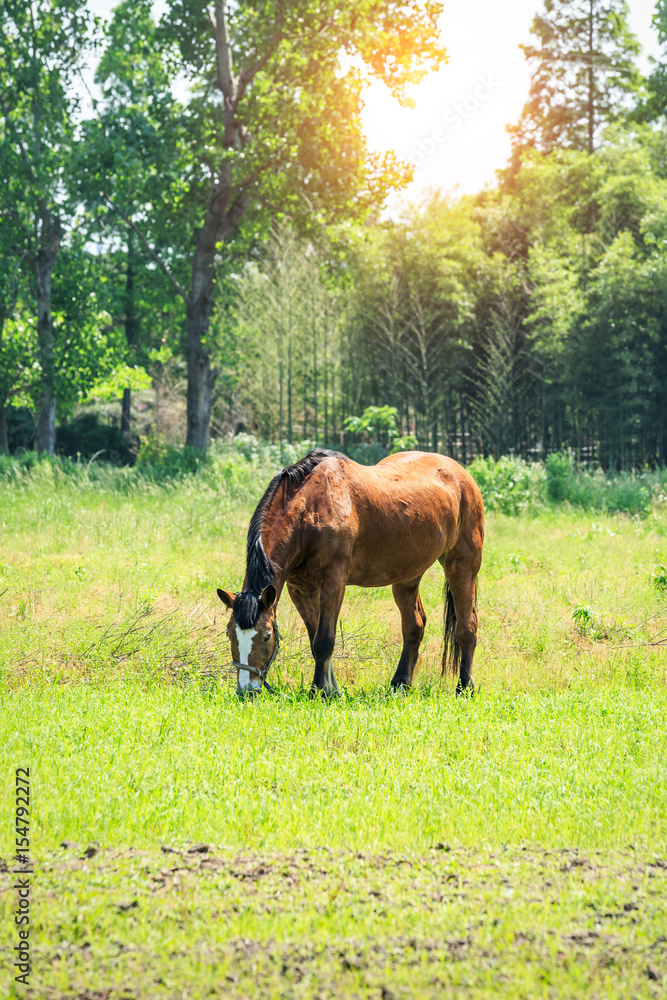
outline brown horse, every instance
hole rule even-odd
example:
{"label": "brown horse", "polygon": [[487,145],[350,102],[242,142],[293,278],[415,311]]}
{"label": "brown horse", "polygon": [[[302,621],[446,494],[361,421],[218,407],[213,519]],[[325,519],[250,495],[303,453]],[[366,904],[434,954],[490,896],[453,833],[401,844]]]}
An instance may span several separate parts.
{"label": "brown horse", "polygon": [[472,477],[455,461],[437,454],[409,452],[389,456],[373,467],[361,466],[340,453],[318,449],[274,477],[254,512],[247,536],[247,567],[242,591],[235,595],[220,589],[217,595],[232,612],[227,629],[237,670],[237,694],[260,690],[279,647],[275,611],[284,585],[305,624],[315,662],[312,690],[330,696],[339,693],[332,664],[338,616],[347,584],[366,587],[391,586],[402,620],[403,648],[391,685],[395,688],[411,686],[426,620],[418,589],[424,572],[438,559],[445,571],[445,642],[442,665],[460,669],[457,691],[472,688],[471,672],[477,632],[476,579],[481,564],[484,526],[482,497]]}

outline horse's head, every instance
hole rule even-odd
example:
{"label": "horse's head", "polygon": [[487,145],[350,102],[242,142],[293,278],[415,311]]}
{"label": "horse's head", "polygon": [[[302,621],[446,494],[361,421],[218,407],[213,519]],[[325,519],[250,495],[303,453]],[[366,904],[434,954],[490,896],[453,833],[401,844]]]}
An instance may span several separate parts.
{"label": "horse's head", "polygon": [[221,589],[217,591],[219,598],[232,612],[227,628],[227,633],[230,639],[234,664],[237,669],[237,695],[261,692],[266,674],[278,652],[279,635],[275,618],[277,593],[274,585],[268,585],[259,596],[245,590],[235,595]]}

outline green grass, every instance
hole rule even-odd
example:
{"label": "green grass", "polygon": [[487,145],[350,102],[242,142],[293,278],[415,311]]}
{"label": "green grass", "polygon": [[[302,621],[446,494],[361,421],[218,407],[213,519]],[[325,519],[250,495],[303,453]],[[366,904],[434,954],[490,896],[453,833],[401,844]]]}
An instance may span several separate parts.
{"label": "green grass", "polygon": [[313,705],[304,697],[281,697],[241,706],[229,692],[201,693],[195,688],[122,685],[44,689],[21,701],[13,691],[2,698],[0,713],[12,724],[1,735],[10,760],[28,759],[35,770],[35,844],[53,849],[63,838],[148,847],[158,842],[204,839],[239,848],[282,850],[303,846],[427,849],[440,841],[463,847],[505,844],[592,848],[640,846],[650,850],[667,827],[667,769],[666,692],[662,688],[647,699],[645,691],[617,687],[591,691],[582,684],[564,692],[483,691],[474,702],[437,693],[407,697],[349,695],[336,705]]}
{"label": "green grass", "polygon": [[[388,589],[347,592],[336,669],[345,695],[335,704],[312,702],[303,693],[313,674],[303,629],[285,595],[278,615],[285,640],[276,671],[278,695],[240,704],[227,675],[226,615],[214,588],[240,586],[247,518],[267,476],[231,469],[218,489],[210,475],[187,476],[174,486],[127,480],[130,470],[71,475],[42,466],[0,488],[0,764],[5,786],[0,852],[11,870],[13,768],[29,763],[32,777],[31,843],[37,865],[33,901],[34,968],[28,997],[60,1000],[233,997],[577,997],[660,997],[667,988],[667,684],[667,600],[660,570],[667,562],[667,517],[659,505],[643,519],[553,508],[533,516],[488,515],[475,676],[481,691],[473,700],[454,698],[452,680],[439,678],[442,576],[438,566],[424,578],[423,597],[429,621],[416,690],[403,697],[386,690],[400,650],[399,618]],[[1,873],[3,976],[14,941],[12,873]],[[9,973],[0,983],[0,996],[14,996]]]}

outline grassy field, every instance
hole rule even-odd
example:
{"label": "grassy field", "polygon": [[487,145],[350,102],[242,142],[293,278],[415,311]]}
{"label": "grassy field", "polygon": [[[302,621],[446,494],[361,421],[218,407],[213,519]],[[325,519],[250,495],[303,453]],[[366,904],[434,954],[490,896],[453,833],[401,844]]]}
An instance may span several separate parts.
{"label": "grassy field", "polygon": [[[387,686],[400,651],[399,619],[388,589],[347,592],[336,664],[344,696],[334,704],[313,703],[304,694],[313,672],[303,630],[285,594],[278,617],[285,639],[276,670],[278,695],[239,704],[227,673],[226,615],[214,588],[237,588],[242,581],[245,532],[252,505],[269,474],[188,477],[176,485],[137,484],[119,474],[69,477],[48,466],[0,487],[0,757],[5,790],[0,835],[2,995],[61,1000],[169,1000],[212,997],[392,998],[421,997],[661,997],[667,989],[667,579],[667,516],[662,505],[642,519],[554,508],[513,518],[490,512],[482,574],[475,699],[455,699],[452,680],[439,678],[442,574],[436,566],[422,587],[429,622],[416,689],[406,696],[391,696]],[[32,906],[33,971],[29,990],[12,984],[14,768],[31,766],[31,843],[36,865]]]}

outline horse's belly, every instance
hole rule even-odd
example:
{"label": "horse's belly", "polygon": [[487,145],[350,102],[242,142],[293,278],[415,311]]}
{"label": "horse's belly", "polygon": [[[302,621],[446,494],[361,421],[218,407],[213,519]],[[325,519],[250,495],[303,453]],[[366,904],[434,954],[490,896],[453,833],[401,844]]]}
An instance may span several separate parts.
{"label": "horse's belly", "polygon": [[410,564],[404,564],[394,567],[360,567],[351,572],[346,582],[350,585],[365,587],[381,587],[414,580],[422,576],[439,556],[435,556],[427,561],[419,562],[415,561]]}

